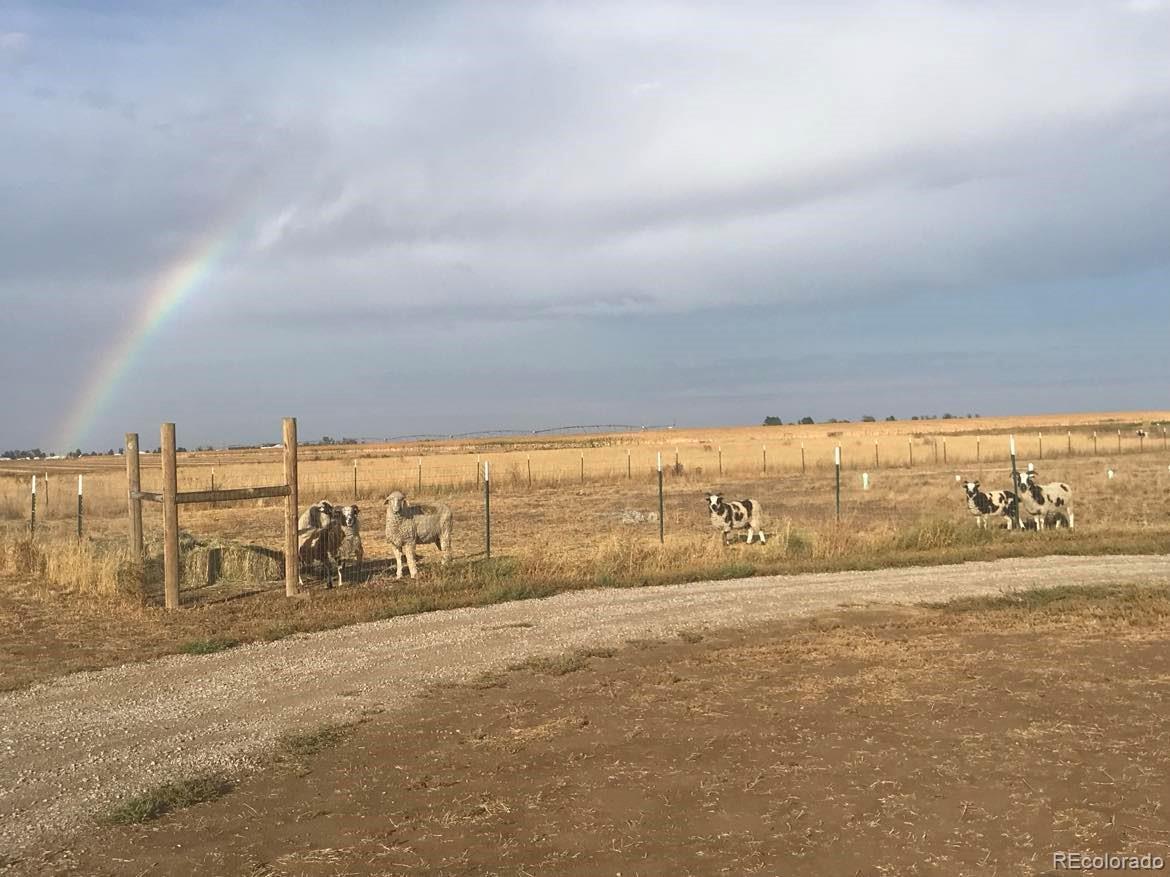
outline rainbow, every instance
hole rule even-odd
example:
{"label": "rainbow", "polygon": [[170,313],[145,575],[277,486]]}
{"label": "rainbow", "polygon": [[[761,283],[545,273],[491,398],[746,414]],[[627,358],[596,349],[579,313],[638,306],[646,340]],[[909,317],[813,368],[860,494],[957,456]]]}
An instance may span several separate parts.
{"label": "rainbow", "polygon": [[227,229],[221,228],[199,240],[162,273],[146,298],[138,315],[128,330],[105,351],[85,383],[59,433],[62,440],[59,447],[67,451],[80,446],[92,430],[96,418],[131,371],[132,367],[150,339],[176,310],[222,262],[236,236],[232,232],[233,225]]}

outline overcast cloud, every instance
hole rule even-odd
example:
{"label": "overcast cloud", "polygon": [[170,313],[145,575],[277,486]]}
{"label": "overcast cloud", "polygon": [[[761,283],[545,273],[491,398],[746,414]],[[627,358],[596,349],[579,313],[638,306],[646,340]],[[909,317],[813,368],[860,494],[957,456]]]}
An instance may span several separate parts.
{"label": "overcast cloud", "polygon": [[83,384],[175,260],[218,233],[224,257],[150,340],[82,443],[105,448],[130,428],[152,435],[159,421],[178,418],[184,444],[270,438],[284,413],[299,415],[303,432],[371,436],[599,421],[713,423],[782,418],[1166,406],[1170,312],[1170,5],[1156,1],[1060,3],[558,3],[116,4],[0,2],[0,365],[8,377],[0,446],[56,446]]}

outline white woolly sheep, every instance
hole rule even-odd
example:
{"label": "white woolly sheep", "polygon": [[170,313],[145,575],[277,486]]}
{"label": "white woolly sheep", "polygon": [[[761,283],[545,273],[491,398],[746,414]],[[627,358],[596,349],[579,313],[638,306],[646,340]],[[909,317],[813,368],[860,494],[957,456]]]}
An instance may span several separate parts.
{"label": "white woolly sheep", "polygon": [[352,567],[356,568],[359,577],[364,557],[364,551],[360,531],[360,508],[356,505],[346,505],[340,511],[340,522],[342,533],[342,540],[339,546],[337,556],[339,564],[339,578],[343,577],[344,570]]}
{"label": "white woolly sheep", "polygon": [[1063,518],[1070,530],[1074,527],[1074,515],[1072,505],[1072,490],[1067,484],[1056,482],[1043,485],[1036,484],[1036,471],[1028,471],[1019,474],[1021,512],[1031,517],[1037,529],[1043,529],[1050,518],[1055,520],[1056,524]]}
{"label": "white woolly sheep", "polygon": [[446,504],[437,504],[408,506],[404,492],[394,491],[383,501],[387,505],[385,535],[394,553],[396,561],[396,578],[402,578],[402,562],[404,553],[411,577],[417,577],[415,552],[416,546],[422,544],[433,544],[438,546],[442,553],[441,564],[446,565],[450,559],[452,526],[452,512]]}
{"label": "white woolly sheep", "polygon": [[[332,588],[334,571],[337,577],[337,583],[341,585],[341,569],[338,559],[338,551],[344,537],[339,510],[327,501],[321,500],[310,506],[298,519],[298,549],[299,567],[303,569],[316,561],[321,564],[323,577],[327,588]],[[303,585],[303,579],[298,575],[299,582]]]}
{"label": "white woolly sheep", "polygon": [[967,504],[969,512],[974,515],[977,526],[985,527],[989,516],[998,515],[1006,517],[1008,530],[1012,528],[1015,515],[1017,498],[1015,493],[1001,490],[981,491],[979,481],[965,481],[962,485],[967,497]]}
{"label": "white woolly sheep", "polygon": [[761,504],[756,500],[748,499],[728,502],[724,501],[721,494],[713,493],[706,496],[710,514],[710,521],[712,526],[721,531],[723,541],[726,545],[733,530],[747,529],[747,543],[751,544],[754,533],[758,532],[761,543],[765,543],[766,539],[763,527],[763,514]]}

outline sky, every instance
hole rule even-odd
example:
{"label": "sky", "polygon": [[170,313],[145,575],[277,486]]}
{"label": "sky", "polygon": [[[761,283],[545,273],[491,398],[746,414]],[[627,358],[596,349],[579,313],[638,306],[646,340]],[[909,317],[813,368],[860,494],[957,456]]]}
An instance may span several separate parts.
{"label": "sky", "polygon": [[371,437],[597,423],[710,425],[915,414],[1003,413],[1170,408],[1170,2],[1155,0],[996,2],[430,2],[0,2],[0,374],[0,448],[117,448],[127,430],[153,437],[162,421],[176,421],[181,445],[279,441],[281,416],[298,416],[301,437]]}

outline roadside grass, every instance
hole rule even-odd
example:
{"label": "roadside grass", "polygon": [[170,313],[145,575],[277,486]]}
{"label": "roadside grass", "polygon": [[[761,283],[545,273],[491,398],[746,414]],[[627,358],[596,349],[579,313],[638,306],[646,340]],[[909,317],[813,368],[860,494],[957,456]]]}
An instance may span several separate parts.
{"label": "roadside grass", "polygon": [[147,790],[124,801],[110,811],[104,821],[118,825],[141,824],[157,819],[167,813],[219,798],[226,794],[233,788],[233,784],[225,778],[214,775],[201,775],[195,777],[164,783]]}
{"label": "roadside grass", "polygon": [[273,759],[278,762],[293,762],[298,763],[340,743],[353,732],[359,722],[326,725],[311,731],[284,735],[278,740]]}
{"label": "roadside grass", "polygon": [[545,675],[560,676],[579,671],[589,666],[590,658],[610,658],[616,654],[616,649],[601,647],[586,647],[576,649],[559,655],[535,657],[508,666],[509,671],[531,671]]}
{"label": "roadside grass", "polygon": [[1038,622],[1101,625],[1149,626],[1163,624],[1170,620],[1170,585],[1152,584],[1148,585],[1112,585],[1058,586],[1050,588],[1016,590],[988,596],[959,598],[947,602],[922,604],[945,619],[984,616],[1015,622],[1030,620]]}

